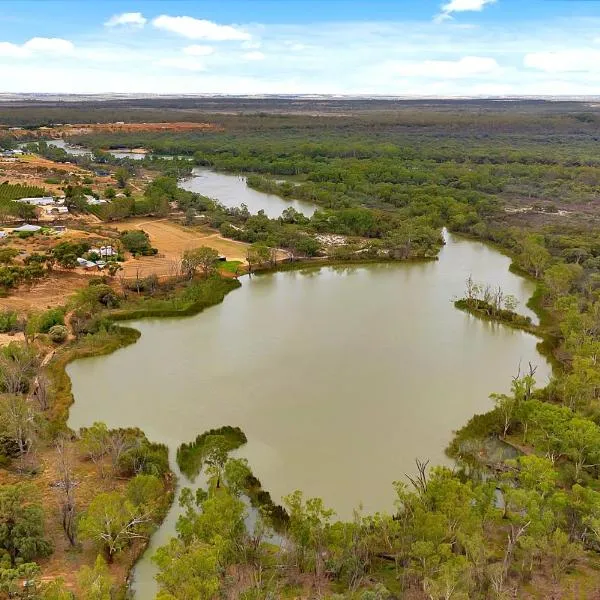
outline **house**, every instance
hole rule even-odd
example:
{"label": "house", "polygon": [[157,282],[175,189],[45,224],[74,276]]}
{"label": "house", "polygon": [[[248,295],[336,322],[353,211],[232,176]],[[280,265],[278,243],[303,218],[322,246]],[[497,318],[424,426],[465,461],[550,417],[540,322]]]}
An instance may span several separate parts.
{"label": "house", "polygon": [[87,194],[89,195],[84,195],[84,196],[86,200],[89,205],[97,205],[106,204],[108,200],[95,198],[94,196]]}
{"label": "house", "polygon": [[86,269],[93,269],[97,268],[97,267],[96,263],[87,260],[80,257],[76,259],[79,266],[80,266]]}
{"label": "house", "polygon": [[67,206],[61,205],[55,205],[53,206],[43,206],[42,208],[47,215],[56,214],[68,214],[69,210]]}
{"label": "house", "polygon": [[51,228],[57,233],[63,233],[67,231],[67,227],[65,226],[59,225],[55,225]]}
{"label": "house", "polygon": [[7,233],[4,231],[0,231],[0,239],[4,238],[5,236],[6,238]]}
{"label": "house", "polygon": [[28,224],[25,224],[17,228],[13,229],[13,232],[37,232],[41,230],[42,229],[40,226]]}
{"label": "house", "polygon": [[26,198],[17,199],[16,202],[29,204],[36,206],[44,206],[53,205],[55,202],[53,197],[24,197]]}
{"label": "house", "polygon": [[96,254],[102,258],[110,257],[118,255],[118,251],[110,245],[106,246],[90,248],[89,252]]}

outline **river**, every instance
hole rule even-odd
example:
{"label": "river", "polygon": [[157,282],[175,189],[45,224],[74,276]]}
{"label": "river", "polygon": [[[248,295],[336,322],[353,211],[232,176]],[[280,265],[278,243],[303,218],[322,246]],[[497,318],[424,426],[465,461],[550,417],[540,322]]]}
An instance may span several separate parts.
{"label": "river", "polygon": [[[366,511],[393,509],[393,482],[414,471],[414,458],[430,459],[432,464],[449,464],[444,451],[454,432],[474,414],[490,410],[489,393],[508,391],[512,377],[530,361],[538,366],[537,381],[545,385],[551,368],[536,349],[536,337],[476,318],[455,309],[451,299],[464,295],[465,278],[500,286],[520,300],[519,312],[535,317],[525,305],[535,285],[509,272],[510,260],[488,246],[449,236],[437,262],[314,268],[242,278],[242,287],[228,295],[223,303],[191,318],[148,320],[132,323],[143,334],[138,342],[111,355],[80,360],[68,366],[75,400],[68,424],[75,429],[103,420],[111,427],[141,427],[151,440],[168,444],[173,458],[177,446],[209,428],[227,424],[242,426],[250,442],[240,451],[276,502],[298,488],[310,496],[319,496],[345,518],[361,503]],[[151,600],[157,591],[150,554],[173,535],[179,508],[175,504],[134,572],[133,588],[139,600]],[[234,185],[223,179],[210,190]],[[264,197],[262,206],[269,208],[270,197]]]}
{"label": "river", "polygon": [[285,199],[273,194],[268,194],[252,189],[246,185],[246,178],[243,176],[218,173],[207,168],[194,168],[192,176],[181,181],[179,186],[184,189],[201,194],[210,198],[219,200],[225,207],[239,207],[242,203],[246,205],[251,214],[255,214],[262,209],[269,218],[278,218],[286,208],[292,207],[307,216],[312,216],[317,207],[313,203],[297,200]]}
{"label": "river", "polygon": [[[76,156],[91,155],[92,150],[83,146],[77,146],[70,143],[63,139],[52,139],[48,141],[48,144],[63,149],[70,154]],[[110,150],[107,152],[116,158],[127,158],[135,160],[141,160],[146,157],[146,153],[126,151],[127,150]]]}

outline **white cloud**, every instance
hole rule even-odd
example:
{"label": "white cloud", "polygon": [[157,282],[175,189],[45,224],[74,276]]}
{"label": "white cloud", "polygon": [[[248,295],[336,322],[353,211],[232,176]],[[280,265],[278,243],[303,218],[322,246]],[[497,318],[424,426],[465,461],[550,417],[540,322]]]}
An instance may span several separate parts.
{"label": "white cloud", "polygon": [[214,48],[210,46],[204,45],[191,45],[184,48],[182,52],[190,56],[208,56],[214,53]]}
{"label": "white cloud", "polygon": [[15,58],[28,56],[29,53],[22,46],[8,42],[0,42],[0,57],[13,57]]}
{"label": "white cloud", "polygon": [[440,23],[452,19],[452,13],[461,12],[467,12],[471,11],[478,12],[482,11],[485,6],[496,2],[496,0],[450,0],[441,6],[441,12],[433,18],[436,23]]}
{"label": "white cloud", "polygon": [[549,73],[555,73],[600,72],[600,51],[596,49],[568,49],[559,51],[536,52],[525,55],[523,63],[526,67],[532,68]]}
{"label": "white cloud", "polygon": [[499,69],[499,65],[495,59],[486,57],[469,56],[456,60],[430,60],[414,62],[406,61],[399,61],[388,63],[389,70],[402,77],[418,77],[438,79],[455,79],[468,78],[480,75],[493,73]]}
{"label": "white cloud", "polygon": [[72,42],[59,38],[51,38],[35,37],[20,45],[7,42],[0,42],[0,56],[4,57],[27,58],[39,53],[50,55],[65,55],[72,54],[74,50],[74,46]]}
{"label": "white cloud", "polygon": [[143,27],[147,23],[147,19],[139,12],[128,12],[114,15],[107,21],[105,22],[105,26],[110,27],[122,26]]}
{"label": "white cloud", "polygon": [[206,70],[205,64],[198,60],[192,57],[173,57],[171,58],[162,58],[154,63],[156,66],[165,67],[188,71],[200,72]]}
{"label": "white cloud", "polygon": [[55,54],[71,54],[74,50],[74,44],[68,40],[57,38],[34,37],[27,41],[23,46],[27,51],[36,52],[41,52]]}
{"label": "white cloud", "polygon": [[451,0],[441,7],[442,12],[448,14],[454,12],[481,11],[485,6],[496,2],[496,0]]}
{"label": "white cloud", "polygon": [[190,39],[204,39],[214,41],[249,40],[252,36],[247,32],[237,27],[229,25],[222,25],[206,20],[198,19],[187,16],[177,16],[161,15],[152,21],[153,26],[159,29],[177,34]]}
{"label": "white cloud", "polygon": [[248,52],[243,54],[242,57],[243,59],[251,61],[260,61],[265,59],[266,58],[265,54],[259,51],[251,51],[253,52]]}

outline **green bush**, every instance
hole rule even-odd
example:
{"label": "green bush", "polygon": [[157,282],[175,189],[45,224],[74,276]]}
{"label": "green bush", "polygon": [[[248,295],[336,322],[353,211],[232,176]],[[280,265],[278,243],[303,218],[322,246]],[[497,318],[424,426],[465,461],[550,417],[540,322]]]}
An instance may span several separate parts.
{"label": "green bush", "polygon": [[36,331],[40,333],[48,333],[56,325],[64,325],[64,310],[61,308],[56,308],[54,309],[50,309],[38,315],[35,325]]}
{"label": "green bush", "polygon": [[67,340],[68,334],[68,330],[66,326],[62,325],[55,325],[51,327],[48,333],[50,338],[53,342],[58,344],[62,343]]}
{"label": "green bush", "polygon": [[17,313],[13,311],[2,311],[0,314],[0,333],[8,333],[18,331],[19,327]]}

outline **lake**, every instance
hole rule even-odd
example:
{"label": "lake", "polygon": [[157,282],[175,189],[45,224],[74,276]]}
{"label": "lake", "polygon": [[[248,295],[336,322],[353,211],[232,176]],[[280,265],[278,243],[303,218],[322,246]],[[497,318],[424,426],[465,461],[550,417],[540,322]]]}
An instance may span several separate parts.
{"label": "lake", "polygon": [[[361,503],[366,511],[393,509],[393,482],[414,471],[414,459],[430,459],[432,464],[449,464],[444,451],[454,432],[474,414],[490,410],[489,393],[509,391],[512,376],[530,361],[539,367],[535,378],[544,385],[551,368],[536,349],[537,339],[529,334],[477,319],[454,308],[452,298],[463,296],[466,278],[497,285],[520,300],[519,312],[534,316],[524,305],[535,285],[509,272],[510,259],[482,244],[449,236],[437,262],[315,268],[242,278],[242,287],[228,295],[223,303],[191,318],[144,320],[130,324],[142,332],[139,342],[110,355],[80,360],[68,366],[75,400],[68,424],[75,429],[103,420],[111,427],[141,427],[151,440],[168,444],[173,458],[177,445],[210,428],[227,424],[241,426],[250,441],[239,454],[248,458],[253,470],[276,501],[299,488],[309,496],[319,496],[345,518]],[[141,600],[153,598],[156,590],[148,552],[135,569],[133,587]],[[152,542],[152,549],[173,535],[178,510],[176,505]]]}
{"label": "lake", "polygon": [[291,207],[308,216],[312,216],[317,207],[313,203],[297,200],[285,199],[273,194],[267,194],[253,189],[247,186],[245,176],[218,173],[206,168],[194,168],[191,177],[182,180],[179,184],[183,189],[201,194],[210,198],[219,200],[225,207],[239,207],[242,203],[246,204],[250,213],[255,214],[260,210],[264,210],[265,214],[271,218],[278,218],[284,210]]}

